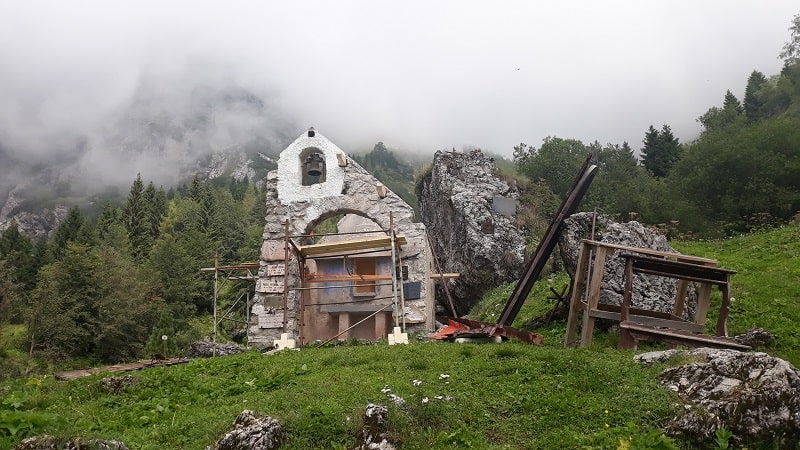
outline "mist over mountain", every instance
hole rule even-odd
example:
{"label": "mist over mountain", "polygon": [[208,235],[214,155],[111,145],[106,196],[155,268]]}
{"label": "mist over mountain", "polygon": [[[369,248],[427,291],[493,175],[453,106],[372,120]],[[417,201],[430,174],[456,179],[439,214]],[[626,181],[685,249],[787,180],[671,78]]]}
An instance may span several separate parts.
{"label": "mist over mountain", "polygon": [[[102,109],[96,102],[91,109],[102,110],[104,114],[83,114],[79,98],[55,106],[43,103],[30,109],[26,114],[17,114],[18,120],[4,120],[0,127],[0,225],[21,210],[33,211],[42,207],[52,207],[62,201],[80,203],[79,199],[108,190],[125,192],[138,172],[146,180],[169,187],[198,173],[204,176],[216,176],[233,171],[253,177],[255,168],[268,169],[270,157],[276,156],[295,136],[299,128],[286,113],[278,107],[273,94],[249,90],[216,66],[188,64],[179,74],[154,73],[142,75],[125,98]],[[52,111],[57,107],[75,110],[75,117]]]}

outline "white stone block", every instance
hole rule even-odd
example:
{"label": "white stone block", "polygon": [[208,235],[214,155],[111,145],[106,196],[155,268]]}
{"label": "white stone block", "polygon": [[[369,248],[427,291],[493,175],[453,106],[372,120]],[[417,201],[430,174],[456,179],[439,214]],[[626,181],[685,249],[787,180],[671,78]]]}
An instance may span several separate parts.
{"label": "white stone block", "polygon": [[389,345],[404,344],[409,344],[407,333],[403,333],[400,327],[394,327],[393,332],[388,335],[388,339]]}

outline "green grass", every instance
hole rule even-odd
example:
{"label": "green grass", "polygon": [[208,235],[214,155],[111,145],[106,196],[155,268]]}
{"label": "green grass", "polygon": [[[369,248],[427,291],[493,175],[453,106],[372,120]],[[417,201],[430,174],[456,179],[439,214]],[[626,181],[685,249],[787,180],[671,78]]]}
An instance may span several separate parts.
{"label": "green grass", "polygon": [[[692,242],[674,242],[673,246],[681,252],[719,259],[721,267],[737,270],[737,274],[732,277],[731,295],[733,299],[728,326],[730,334],[734,335],[755,327],[762,327],[778,336],[775,347],[769,352],[784,359],[796,366],[800,365],[800,224],[791,224],[775,230],[762,231],[722,241]],[[709,316],[709,326],[716,321],[716,316]],[[717,295],[715,306],[719,304]]]}
{"label": "green grass", "polygon": [[[632,361],[633,352],[616,350],[616,335],[597,331],[591,348],[563,349],[564,322],[557,322],[535,330],[545,336],[545,346],[538,347],[511,341],[500,344],[454,344],[414,339],[409,346],[348,345],[283,352],[267,356],[254,352],[221,358],[195,360],[187,365],[157,368],[131,373],[139,383],[117,395],[100,386],[101,375],[68,382],[56,382],[51,375],[16,379],[0,384],[0,449],[11,448],[24,436],[48,433],[63,437],[80,436],[118,439],[135,449],[198,449],[214,443],[229,430],[237,414],[246,408],[281,419],[291,436],[288,449],[353,448],[361,431],[363,410],[370,401],[390,407],[390,433],[404,449],[476,448],[481,449],[616,449],[625,441],[633,448],[670,448],[658,427],[677,413],[681,401],[657,382],[664,364],[646,368]],[[800,361],[800,309],[796,303],[800,297],[800,225],[717,242],[674,242],[681,252],[720,259],[722,266],[739,271],[733,278],[734,301],[729,323],[730,332],[737,333],[758,326],[778,334],[777,345],[768,351],[797,365]],[[559,291],[570,280],[565,274],[556,274],[538,282],[515,322],[517,326],[551,310],[549,286]],[[485,320],[496,320],[514,286],[505,284],[487,295],[470,317]],[[4,327],[0,333],[6,345],[22,329]],[[385,385],[406,402],[402,405],[393,404],[382,391]],[[692,448],[686,442],[676,442],[682,448]],[[709,327],[717,318],[709,316]]]}
{"label": "green grass", "polygon": [[[49,376],[26,383],[22,380],[4,387],[6,409],[35,418],[34,432],[70,436],[79,435],[119,439],[136,449],[201,448],[216,441],[228,430],[237,414],[245,408],[281,419],[292,436],[290,449],[354,447],[366,405],[371,402],[390,406],[391,433],[407,448],[581,448],[601,442],[615,442],[633,432],[652,429],[670,414],[675,399],[655,381],[660,368],[643,368],[632,361],[631,354],[610,348],[594,350],[563,349],[556,345],[541,347],[511,342],[500,345],[480,345],[419,342],[406,346],[370,345],[287,351],[267,356],[254,352],[223,358],[194,360],[188,365],[149,369],[133,374],[139,382],[120,395],[107,392],[100,384],[101,375],[59,384]],[[381,390],[386,385],[406,402],[401,406],[392,404]],[[415,387],[412,380],[423,381]]]}

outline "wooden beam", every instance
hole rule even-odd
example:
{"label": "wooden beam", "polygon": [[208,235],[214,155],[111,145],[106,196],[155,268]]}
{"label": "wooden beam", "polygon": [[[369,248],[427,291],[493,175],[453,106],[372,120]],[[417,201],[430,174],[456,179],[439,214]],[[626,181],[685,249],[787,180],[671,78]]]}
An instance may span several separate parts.
{"label": "wooden beam", "polygon": [[[391,247],[391,238],[388,236],[376,237],[319,244],[315,244],[299,246],[298,249],[303,257],[309,257],[319,255],[339,253],[344,253],[361,250],[374,249],[386,247]],[[397,245],[406,245],[407,241],[404,235],[396,235],[396,241]]]}
{"label": "wooden beam", "polygon": [[352,275],[341,275],[309,274],[305,276],[305,281],[309,283],[334,282],[359,281],[391,280],[392,279],[391,275],[360,275],[356,274]]}
{"label": "wooden beam", "polygon": [[430,274],[430,278],[433,279],[449,279],[458,278],[460,277],[460,273],[433,273],[435,274]]}

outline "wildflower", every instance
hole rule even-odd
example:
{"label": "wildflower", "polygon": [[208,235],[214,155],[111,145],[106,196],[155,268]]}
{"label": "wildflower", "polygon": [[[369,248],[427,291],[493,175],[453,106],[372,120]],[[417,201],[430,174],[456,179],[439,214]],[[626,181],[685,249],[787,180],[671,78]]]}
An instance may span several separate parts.
{"label": "wildflower", "polygon": [[451,376],[448,374],[440,374],[439,379],[442,380],[446,380]]}
{"label": "wildflower", "polygon": [[607,423],[605,423],[605,427],[608,428],[611,426]]}
{"label": "wildflower", "polygon": [[422,400],[423,405],[424,404],[427,404],[429,402],[429,398],[428,397],[424,397]]}
{"label": "wildflower", "polygon": [[398,405],[403,405],[405,402],[406,401],[402,398],[394,394],[389,394],[388,396],[389,400]]}
{"label": "wildflower", "polygon": [[413,386],[419,386],[423,383],[422,382],[421,380],[413,379],[412,382]]}
{"label": "wildflower", "polygon": [[607,409],[605,410],[604,411],[605,414],[609,414],[609,410]]}
{"label": "wildflower", "polygon": [[386,394],[392,391],[391,390],[388,386],[389,385],[385,385],[381,390],[381,392],[384,394]]}

